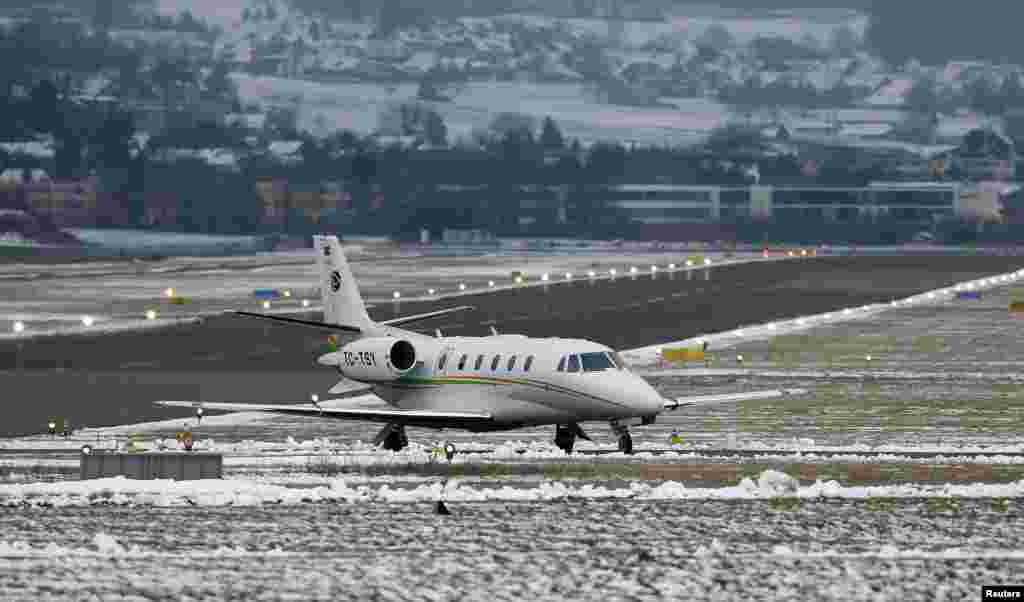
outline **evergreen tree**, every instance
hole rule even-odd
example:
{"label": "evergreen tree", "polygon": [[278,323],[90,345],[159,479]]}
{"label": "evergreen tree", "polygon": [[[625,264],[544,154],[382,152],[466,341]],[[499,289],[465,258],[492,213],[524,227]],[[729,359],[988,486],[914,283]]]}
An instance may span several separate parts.
{"label": "evergreen tree", "polygon": [[906,98],[906,104],[909,109],[918,113],[931,115],[937,112],[939,108],[939,100],[935,89],[936,83],[932,78],[924,78],[914,83]]}
{"label": "evergreen tree", "polygon": [[542,130],[540,140],[541,146],[546,150],[558,150],[564,148],[564,139],[562,134],[557,125],[551,117],[546,117],[542,124]]}
{"label": "evergreen tree", "polygon": [[29,123],[36,130],[42,132],[52,132],[57,125],[59,117],[59,94],[56,85],[48,79],[43,79],[30,91],[30,116]]}
{"label": "evergreen tree", "polygon": [[443,147],[447,145],[447,129],[440,115],[435,111],[429,111],[424,118],[423,129],[425,139],[431,146],[438,147]]}
{"label": "evergreen tree", "polygon": [[1022,87],[1020,79],[1016,74],[1011,74],[1005,79],[1000,90],[1000,94],[1005,109],[1019,108],[1024,106],[1024,87]]}
{"label": "evergreen tree", "polygon": [[129,167],[131,160],[131,153],[134,143],[135,124],[131,114],[121,110],[113,110],[105,116],[102,123],[96,132],[91,143],[94,148],[95,161],[104,168],[119,169]]}
{"label": "evergreen tree", "polygon": [[831,48],[833,52],[839,56],[846,57],[853,56],[859,48],[860,44],[860,40],[856,33],[848,26],[844,25],[835,31],[831,40]]}
{"label": "evergreen tree", "polygon": [[237,96],[237,87],[234,81],[230,77],[230,69],[227,63],[223,62],[217,62],[214,66],[211,72],[207,77],[204,84],[208,94],[213,97],[222,100],[234,100]]}
{"label": "evergreen tree", "polygon": [[1003,106],[1002,99],[992,83],[984,77],[980,77],[969,84],[966,91],[968,102],[971,108],[986,115],[999,115],[1003,113]]}

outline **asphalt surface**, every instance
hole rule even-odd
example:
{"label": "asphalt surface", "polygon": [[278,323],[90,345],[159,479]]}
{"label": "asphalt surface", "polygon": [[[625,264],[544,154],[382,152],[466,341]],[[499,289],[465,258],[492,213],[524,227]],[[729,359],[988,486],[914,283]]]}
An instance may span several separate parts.
{"label": "asphalt surface", "polygon": [[[677,340],[752,324],[901,298],[962,281],[1017,270],[1024,262],[1020,257],[980,256],[819,258],[794,261],[724,266],[688,273],[628,276],[593,282],[581,279],[572,283],[467,296],[448,300],[379,305],[370,311],[377,320],[458,305],[472,305],[477,309],[421,324],[424,333],[440,327],[445,335],[486,335],[492,325],[502,333],[587,338],[621,349]],[[75,335],[0,342],[0,437],[42,432],[49,417],[65,418],[77,426],[103,426],[184,416],[189,412],[153,407],[152,401],[160,399],[196,399],[230,401],[305,401],[312,392],[323,393],[338,380],[336,374],[314,363],[324,346],[325,335],[309,329],[268,325],[240,318],[218,317],[196,324],[111,335]]]}

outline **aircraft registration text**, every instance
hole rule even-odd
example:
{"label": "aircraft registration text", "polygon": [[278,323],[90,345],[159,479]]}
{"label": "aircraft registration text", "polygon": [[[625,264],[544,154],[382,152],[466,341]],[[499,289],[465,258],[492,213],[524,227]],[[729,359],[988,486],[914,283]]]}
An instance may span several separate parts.
{"label": "aircraft registration text", "polygon": [[375,367],[378,365],[376,361],[375,356],[372,352],[355,352],[345,351],[343,357],[345,364],[350,367],[358,366]]}

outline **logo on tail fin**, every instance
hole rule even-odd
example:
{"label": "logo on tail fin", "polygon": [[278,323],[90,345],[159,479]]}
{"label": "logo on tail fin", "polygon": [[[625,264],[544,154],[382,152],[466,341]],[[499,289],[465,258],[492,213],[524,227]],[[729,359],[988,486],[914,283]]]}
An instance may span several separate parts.
{"label": "logo on tail fin", "polygon": [[331,287],[334,292],[338,292],[341,287],[342,279],[341,274],[337,271],[332,271],[330,278],[331,278]]}

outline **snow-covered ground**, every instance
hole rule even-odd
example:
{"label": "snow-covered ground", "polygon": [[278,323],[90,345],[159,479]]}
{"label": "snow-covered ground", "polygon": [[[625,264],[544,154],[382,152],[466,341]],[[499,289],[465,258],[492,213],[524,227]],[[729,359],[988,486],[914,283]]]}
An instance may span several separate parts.
{"label": "snow-covered ground", "polygon": [[382,485],[350,484],[345,477],[332,478],[328,484],[304,487],[284,486],[252,480],[212,479],[189,481],[127,479],[123,477],[60,482],[0,484],[0,506],[14,507],[31,506],[56,506],[133,505],[165,507],[180,506],[256,506],[264,504],[292,504],[326,502],[369,503],[402,503],[431,502],[441,499],[453,502],[519,502],[623,499],[644,500],[684,500],[797,498],[802,500],[896,498],[1024,498],[1024,480],[1003,484],[976,483],[966,484],[911,484],[845,487],[833,479],[802,487],[797,479],[785,473],[769,469],[755,479],[743,478],[738,485],[714,488],[690,487],[678,481],[667,481],[657,484],[633,482],[627,486],[578,485],[558,480],[545,480],[535,486],[511,485],[492,487],[465,485],[459,480],[446,480],[407,488]]}
{"label": "snow-covered ground", "polygon": [[[518,82],[470,82],[460,89],[451,102],[430,103],[442,116],[452,140],[469,136],[475,130],[486,130],[496,115],[506,112],[553,118],[567,137],[579,139],[586,144],[604,140],[616,140],[644,145],[691,144],[699,141],[728,119],[728,109],[712,100],[698,99],[680,99],[676,108],[653,108],[618,106],[599,103],[578,84],[545,84]],[[245,102],[277,104],[299,97],[299,127],[318,132],[325,123],[329,129],[347,129],[368,135],[378,128],[380,115],[388,106],[416,101],[417,84],[328,83],[235,73],[233,77]]]}
{"label": "snow-covered ground", "polygon": [[954,504],[945,498],[884,498],[874,502],[846,498],[694,499],[567,498],[553,485],[545,501],[474,502],[449,500],[450,516],[437,516],[428,503],[375,504],[364,501],[253,506],[191,505],[163,507],[106,505],[0,509],[0,595],[22,599],[264,599],[343,600],[382,599],[558,600],[573,599],[695,600],[786,599],[842,600],[973,599],[981,584],[1013,583],[1020,573],[1022,536],[1019,501],[966,498]]}

